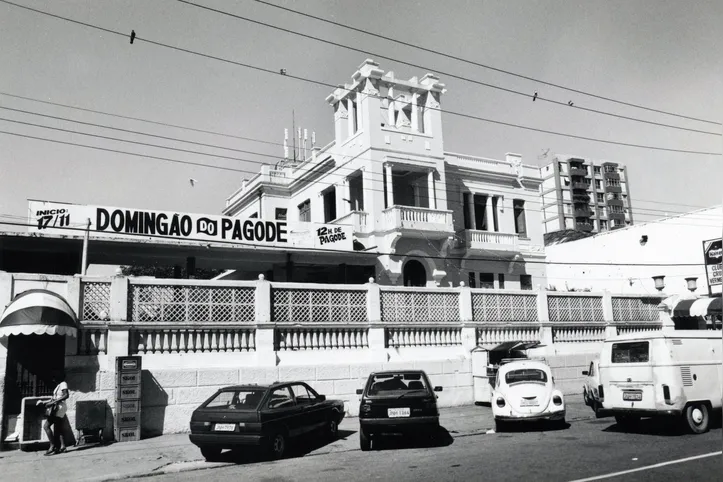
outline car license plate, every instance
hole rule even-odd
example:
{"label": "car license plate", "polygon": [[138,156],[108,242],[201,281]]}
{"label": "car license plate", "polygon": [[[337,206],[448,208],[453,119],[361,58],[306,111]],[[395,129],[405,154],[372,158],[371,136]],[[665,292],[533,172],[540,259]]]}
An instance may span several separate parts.
{"label": "car license plate", "polygon": [[214,429],[216,431],[232,432],[235,431],[236,424],[222,423],[216,423]]}
{"label": "car license plate", "polygon": [[409,417],[410,415],[410,408],[391,408],[389,409],[388,410],[388,417],[390,418]]}
{"label": "car license plate", "polygon": [[527,407],[538,406],[539,404],[538,400],[527,400],[523,399],[521,402],[520,406],[525,407]]}
{"label": "car license plate", "polygon": [[642,391],[624,391],[623,394],[623,400],[626,401],[642,401]]}

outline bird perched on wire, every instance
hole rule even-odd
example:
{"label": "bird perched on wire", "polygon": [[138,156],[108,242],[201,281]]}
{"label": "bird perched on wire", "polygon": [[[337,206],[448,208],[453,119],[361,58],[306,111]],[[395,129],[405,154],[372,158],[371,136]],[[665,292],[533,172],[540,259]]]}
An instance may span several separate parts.
{"label": "bird perched on wire", "polygon": [[573,106],[574,105],[572,101],[569,101],[568,104],[569,106]]}
{"label": "bird perched on wire", "polygon": [[132,30],[130,37],[130,44],[133,44],[134,40],[136,36],[136,34],[134,30]]}
{"label": "bird perched on wire", "polygon": [[539,93],[535,92],[532,101],[533,99],[533,103],[535,101],[538,96],[538,94]]}
{"label": "bird perched on wire", "polygon": [[285,75],[287,74],[287,70],[285,69],[280,69],[280,73],[281,75]]}
{"label": "bird perched on wire", "polygon": [[189,178],[189,182],[192,187],[195,186],[195,183],[198,182],[197,180],[193,178]]}

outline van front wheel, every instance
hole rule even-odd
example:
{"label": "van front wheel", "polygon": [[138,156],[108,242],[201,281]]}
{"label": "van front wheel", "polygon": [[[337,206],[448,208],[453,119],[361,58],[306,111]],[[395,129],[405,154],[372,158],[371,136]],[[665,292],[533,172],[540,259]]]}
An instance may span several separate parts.
{"label": "van front wheel", "polygon": [[706,433],[709,429],[710,416],[708,408],[705,404],[694,404],[688,406],[685,410],[684,415],[684,419],[689,429],[692,433],[699,434]]}

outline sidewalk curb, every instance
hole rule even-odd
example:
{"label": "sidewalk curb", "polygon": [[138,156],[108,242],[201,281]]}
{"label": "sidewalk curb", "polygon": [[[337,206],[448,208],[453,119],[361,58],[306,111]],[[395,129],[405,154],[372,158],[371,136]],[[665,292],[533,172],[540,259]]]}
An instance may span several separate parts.
{"label": "sidewalk curb", "polygon": [[[146,478],[161,475],[167,475],[204,470],[237,465],[235,462],[207,462],[201,458],[194,460],[190,460],[166,463],[150,471],[141,472],[136,474],[120,474],[108,475],[96,478],[85,479],[81,482],[111,482],[136,478]],[[490,430],[494,430],[494,426],[490,427],[478,428],[474,430],[455,433],[449,432],[453,438],[463,438],[472,436],[487,435]],[[306,454],[304,457],[314,457],[336,453],[345,453],[360,450],[357,448],[334,451],[326,451]],[[566,420],[569,422],[576,422],[595,419],[594,413],[589,416],[582,416],[573,418]]]}

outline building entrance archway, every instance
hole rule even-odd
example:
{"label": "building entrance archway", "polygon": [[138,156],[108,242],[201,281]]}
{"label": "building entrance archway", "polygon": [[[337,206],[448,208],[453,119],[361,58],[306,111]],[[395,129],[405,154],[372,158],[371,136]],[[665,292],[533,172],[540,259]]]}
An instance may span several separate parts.
{"label": "building entrance archway", "polygon": [[416,260],[410,260],[404,265],[403,276],[404,286],[418,286],[422,287],[427,285],[427,275],[426,270],[422,263]]}

